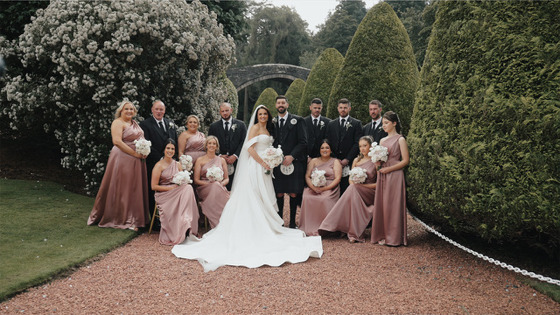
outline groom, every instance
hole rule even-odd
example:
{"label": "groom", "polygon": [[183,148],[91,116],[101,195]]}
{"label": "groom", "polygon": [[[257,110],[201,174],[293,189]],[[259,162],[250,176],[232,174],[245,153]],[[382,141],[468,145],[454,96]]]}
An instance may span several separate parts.
{"label": "groom", "polygon": [[[236,119],[231,116],[232,112],[232,105],[227,102],[223,102],[219,108],[221,119],[211,124],[208,133],[210,135],[216,136],[219,142],[219,146],[220,150],[219,155],[226,160],[228,167],[231,165],[235,167],[246,135],[247,130],[243,121]],[[229,174],[229,183],[225,186],[230,191],[233,181],[234,174]]]}
{"label": "groom", "polygon": [[[307,139],[305,122],[302,117],[288,113],[289,104],[287,98],[280,94],[276,99],[276,108],[279,116],[273,120],[275,128],[274,137],[274,147],[281,146],[284,156],[283,163],[278,167],[274,168],[274,177],[273,181],[276,194],[280,217],[283,219],[284,197],[285,192],[290,195],[290,213],[289,228],[296,228],[295,220],[298,202],[304,187],[304,175],[306,170],[307,150]],[[293,171],[287,171],[285,175],[281,170],[282,165],[291,168],[293,165]]]}

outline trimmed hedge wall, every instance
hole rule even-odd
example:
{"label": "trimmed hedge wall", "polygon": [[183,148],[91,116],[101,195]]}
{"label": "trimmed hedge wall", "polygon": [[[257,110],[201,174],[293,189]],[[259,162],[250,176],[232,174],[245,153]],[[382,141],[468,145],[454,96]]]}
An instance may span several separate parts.
{"label": "trimmed hedge wall", "polygon": [[560,5],[554,1],[442,1],[439,6],[421,75],[421,83],[417,96],[409,139],[411,162],[409,172],[409,202],[414,208],[457,231],[477,234],[488,240],[547,240],[549,245],[558,248],[560,240],[560,21]]}
{"label": "trimmed hedge wall", "polygon": [[260,95],[253,107],[251,114],[258,105],[265,105],[270,111],[273,116],[277,113],[275,105],[276,101],[277,100],[275,100],[278,95],[276,91],[272,88],[266,88]]}
{"label": "trimmed hedge wall", "polygon": [[293,113],[297,115],[298,113],[299,106],[304,89],[306,84],[304,80],[298,78],[293,81],[286,92],[285,96],[287,97],[290,106],[289,107],[289,112]]}

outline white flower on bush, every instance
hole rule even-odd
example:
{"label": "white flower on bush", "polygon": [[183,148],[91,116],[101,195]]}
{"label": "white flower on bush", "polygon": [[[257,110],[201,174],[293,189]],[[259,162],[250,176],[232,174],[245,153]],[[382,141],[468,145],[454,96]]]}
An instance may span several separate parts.
{"label": "white flower on bush", "polygon": [[178,172],[173,176],[172,183],[179,185],[190,184],[192,181],[190,177],[190,173],[187,171],[182,171]]}
{"label": "white flower on bush", "polygon": [[326,186],[327,181],[325,175],[326,172],[324,170],[320,170],[316,168],[315,168],[311,174],[311,180],[313,185],[317,187],[321,187]]}
{"label": "white flower on bush", "polygon": [[358,184],[364,183],[367,177],[367,174],[365,169],[359,167],[355,167],[349,171],[349,179]]}
{"label": "white flower on bush", "polygon": [[223,171],[220,167],[214,166],[207,169],[206,177],[207,177],[209,181],[222,181],[223,179],[224,172]]}
{"label": "white flower on bush", "polygon": [[189,173],[192,169],[193,165],[193,160],[191,156],[189,155],[184,155],[184,154],[179,157],[179,160],[182,166],[183,170],[189,171]]}
{"label": "white flower on bush", "polygon": [[373,142],[369,152],[368,154],[371,158],[372,162],[374,162],[381,161],[386,162],[388,158],[388,150],[386,147],[379,145],[375,142]]}
{"label": "white flower on bush", "polygon": [[134,143],[136,148],[136,152],[138,153],[146,156],[149,155],[151,148],[151,141],[147,140],[142,138],[143,139],[134,140]]}

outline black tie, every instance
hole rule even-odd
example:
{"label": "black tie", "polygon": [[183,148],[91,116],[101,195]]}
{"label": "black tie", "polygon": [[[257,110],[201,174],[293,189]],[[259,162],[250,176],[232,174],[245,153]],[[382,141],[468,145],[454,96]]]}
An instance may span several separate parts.
{"label": "black tie", "polygon": [[224,128],[226,132],[229,132],[229,121],[225,121],[225,128]]}
{"label": "black tie", "polygon": [[284,126],[284,118],[281,118],[280,121],[280,128],[283,128]]}
{"label": "black tie", "polygon": [[164,126],[163,128],[163,124],[160,120],[158,123],[158,124],[161,130],[164,131],[165,131]]}
{"label": "black tie", "polygon": [[341,128],[344,128],[345,126],[346,119],[341,119]]}
{"label": "black tie", "polygon": [[313,123],[316,128],[318,125],[318,120],[319,119],[315,118]]}

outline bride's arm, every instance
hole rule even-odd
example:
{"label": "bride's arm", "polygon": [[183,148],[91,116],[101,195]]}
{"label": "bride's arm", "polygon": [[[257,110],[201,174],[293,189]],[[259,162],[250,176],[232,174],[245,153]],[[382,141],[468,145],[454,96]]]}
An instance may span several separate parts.
{"label": "bride's arm", "polygon": [[[267,170],[271,170],[270,166],[268,166],[258,154],[254,148],[256,144],[256,142],[255,142],[247,149],[249,154],[253,159]],[[249,140],[257,136],[258,136],[258,125],[254,125],[251,129],[250,128],[248,140]]]}

